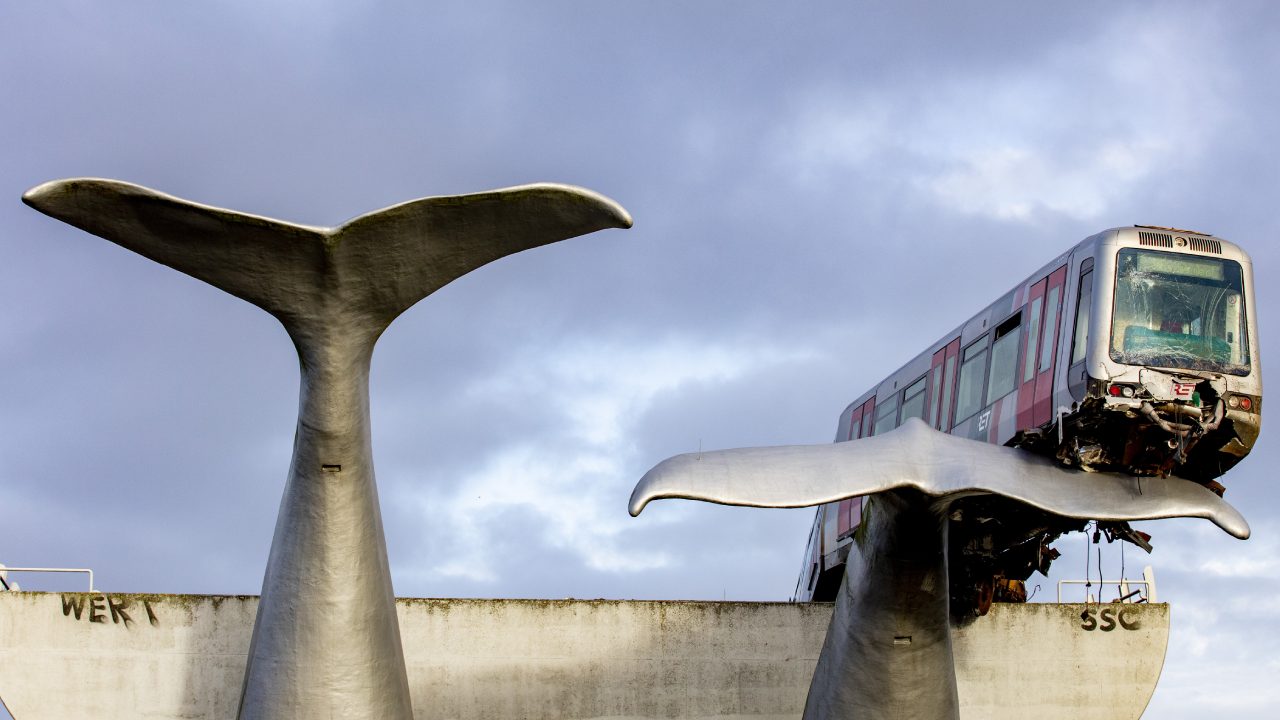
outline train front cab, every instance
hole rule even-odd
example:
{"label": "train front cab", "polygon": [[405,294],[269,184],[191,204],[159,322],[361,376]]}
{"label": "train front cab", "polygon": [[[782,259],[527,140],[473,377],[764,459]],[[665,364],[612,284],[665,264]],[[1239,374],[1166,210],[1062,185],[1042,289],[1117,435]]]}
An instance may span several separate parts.
{"label": "train front cab", "polygon": [[1076,317],[1064,377],[1055,392],[1056,412],[1062,422],[1058,458],[1084,468],[1160,476],[1171,474],[1199,482],[1220,493],[1225,489],[1216,480],[1249,452],[1259,433],[1262,393],[1251,261],[1236,245],[1204,234],[1161,228],[1134,227],[1110,230],[1081,244],[1072,263]]}

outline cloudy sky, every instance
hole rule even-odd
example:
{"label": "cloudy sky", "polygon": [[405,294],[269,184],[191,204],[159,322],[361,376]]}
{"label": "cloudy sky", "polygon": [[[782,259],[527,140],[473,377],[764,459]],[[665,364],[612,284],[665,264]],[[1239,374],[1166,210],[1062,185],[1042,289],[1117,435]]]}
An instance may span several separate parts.
{"label": "cloudy sky", "polygon": [[[408,2],[231,0],[206,3],[50,1],[0,7],[0,561],[10,565],[92,567],[104,591],[257,593],[288,463],[297,407],[297,357],[278,323],[257,308],[25,208],[20,193],[45,180],[83,175],[123,179],[201,202],[321,226],[404,200],[548,180],[583,185],[620,201],[636,218],[633,230],[601,232],[502,260],[448,286],[399,318],[378,344],[371,387],[375,458],[396,592],[403,596],[787,599],[792,591],[812,511],[755,511],[666,502],[630,519],[625,502],[637,478],[663,457],[704,448],[827,442],[846,403],[1052,257],[1098,229],[1137,223],[1197,228],[1238,242],[1254,255],[1264,353],[1277,333],[1280,70],[1280,9],[1269,3],[945,3]],[[1280,461],[1270,431],[1251,457],[1225,479],[1229,498],[1252,520],[1254,538],[1242,544],[1202,521],[1153,524],[1160,597],[1174,604],[1171,649],[1149,718],[1262,717],[1280,701],[1274,646],[1280,624],[1280,507],[1268,468]],[[1065,538],[1055,577],[1084,577],[1083,537]],[[1119,573],[1119,551],[1106,549],[1106,575]],[[23,576],[31,589],[64,586]],[[1127,554],[1131,576],[1147,560]]]}

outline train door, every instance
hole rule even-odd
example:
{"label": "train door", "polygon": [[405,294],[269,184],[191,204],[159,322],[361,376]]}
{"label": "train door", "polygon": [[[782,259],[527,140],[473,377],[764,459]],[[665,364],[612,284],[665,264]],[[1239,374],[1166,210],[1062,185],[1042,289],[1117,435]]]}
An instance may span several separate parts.
{"label": "train door", "polygon": [[[839,501],[837,508],[837,542],[849,536],[860,521],[862,500],[858,498],[849,498]],[[870,418],[869,414],[874,402],[874,397],[868,403],[858,407],[852,412],[847,440],[855,440],[863,437],[862,428]],[[864,419],[864,409],[868,415]]]}
{"label": "train door", "polygon": [[847,498],[839,502],[837,516],[837,542],[851,535],[861,521],[862,497]]}
{"label": "train door", "polygon": [[863,406],[859,406],[852,411],[846,440],[854,440],[861,437],[862,415]]}
{"label": "train door", "polygon": [[1027,306],[1028,315],[1026,336],[1024,340],[1023,365],[1019,379],[1016,425],[1019,430],[1035,427],[1033,410],[1039,363],[1039,351],[1045,312],[1044,308],[1045,292],[1048,281],[1047,277],[1036,282],[1028,293]]}
{"label": "train door", "polygon": [[1057,357],[1058,339],[1061,334],[1063,295],[1067,267],[1064,265],[1048,275],[1045,299],[1044,319],[1042,325],[1032,413],[1032,426],[1040,426],[1049,422],[1053,417],[1052,400],[1053,375]]}
{"label": "train door", "polygon": [[[843,500],[839,502],[837,514],[837,541],[847,538],[861,521],[862,503],[862,497],[856,497]],[[875,400],[874,395],[865,403],[853,411],[850,427],[849,439],[853,440],[871,435],[872,430],[871,424],[874,416]]]}
{"label": "train door", "polygon": [[1076,302],[1074,328],[1072,337],[1071,352],[1068,362],[1067,380],[1070,396],[1077,401],[1085,400],[1087,378],[1086,361],[1090,319],[1093,296],[1093,258],[1085,258],[1081,264]]}
{"label": "train door", "polygon": [[954,392],[956,363],[959,349],[959,337],[934,353],[929,374],[929,392],[930,401],[925,420],[934,428],[945,432],[950,429],[950,417],[952,398]]}

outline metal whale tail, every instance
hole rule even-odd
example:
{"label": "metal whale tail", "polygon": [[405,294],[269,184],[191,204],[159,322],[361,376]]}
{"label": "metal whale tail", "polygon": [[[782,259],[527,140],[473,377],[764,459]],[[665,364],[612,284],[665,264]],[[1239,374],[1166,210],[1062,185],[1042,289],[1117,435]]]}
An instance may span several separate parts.
{"label": "metal whale tail", "polygon": [[108,179],[78,178],[46,182],[25,192],[22,201],[39,211],[206,282],[258,306],[280,319],[292,334],[313,320],[332,321],[335,314],[362,321],[343,325],[380,332],[401,312],[458,277],[506,255],[603,229],[631,227],[631,217],[619,204],[600,194],[574,186],[544,183],[462,195],[420,198],[368,213],[335,228],[301,225],[192,202],[134,184]]}
{"label": "metal whale tail", "polygon": [[[237,717],[243,720],[289,717],[412,718],[412,709],[374,476],[369,417],[369,369],[376,339],[399,314],[452,280],[506,255],[606,228],[630,227],[631,217],[615,202],[590,191],[565,185],[529,185],[481,193],[414,200],[361,216],[335,228],[304,226],[194,203],[129,183],[95,178],[48,182],[27,192],[22,199],[38,210],[210,284],[260,307],[282,321],[300,356],[300,402],[293,456],[266,568]],[[324,603],[300,602],[303,597],[323,597]]]}
{"label": "metal whale tail", "polygon": [[913,488],[941,501],[986,493],[1007,497],[1047,512],[1071,518],[1114,521],[1191,517],[1206,518],[1236,538],[1248,539],[1251,529],[1241,513],[1214,493],[1193,482],[1177,478],[1142,478],[1110,473],[1089,473],[1063,467],[1050,460],[1025,451],[958,438],[935,430],[914,417],[892,432],[851,442],[817,445],[735,449],[681,455],[662,461],[643,476],[630,497],[629,512],[637,516],[650,501],[665,498],[682,498],[731,505],[786,508],[812,506],[900,488]]}

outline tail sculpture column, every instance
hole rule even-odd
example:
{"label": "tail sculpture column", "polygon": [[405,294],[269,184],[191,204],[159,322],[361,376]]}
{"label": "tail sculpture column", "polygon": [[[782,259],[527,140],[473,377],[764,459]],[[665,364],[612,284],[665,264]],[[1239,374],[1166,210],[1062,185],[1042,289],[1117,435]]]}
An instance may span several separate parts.
{"label": "tail sculpture column", "polygon": [[877,509],[869,514],[862,543],[848,554],[847,575],[856,581],[842,583],[819,662],[813,678],[804,717],[810,719],[843,718],[909,718],[958,720],[957,684],[950,627],[947,566],[947,527],[930,508],[927,496],[911,488],[883,493],[877,497]]}
{"label": "tail sculpture column", "polygon": [[308,227],[200,205],[134,185],[109,180],[79,179],[46,183],[24,194],[23,200],[36,209],[211,284],[264,309],[281,321],[298,351],[302,380],[294,451],[267,566],[249,654],[239,715],[240,719],[412,718],[412,712],[374,475],[370,437],[368,386],[371,355],[378,337],[400,313],[452,280],[506,255],[602,229],[630,227],[631,217],[614,201],[580,188],[545,183],[470,195],[419,199],[362,216],[336,228]]}
{"label": "tail sculpture column", "polygon": [[637,516],[649,502],[662,498],[680,498],[754,507],[806,507],[871,494],[870,507],[856,535],[828,631],[811,684],[804,714],[806,720],[899,720],[958,720],[959,711],[949,609],[948,516],[954,503],[979,496],[1005,497],[1026,508],[1067,518],[1119,521],[1185,517],[1205,517],[1236,538],[1248,538],[1250,527],[1238,511],[1202,485],[1176,478],[1154,479],[1070,470],[1029,452],[953,437],[912,418],[892,432],[855,441],[821,445],[738,449],[676,456],[659,463],[639,481],[630,499],[630,513]]}

